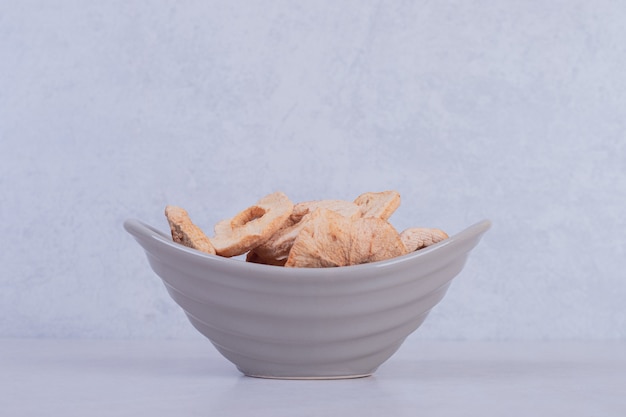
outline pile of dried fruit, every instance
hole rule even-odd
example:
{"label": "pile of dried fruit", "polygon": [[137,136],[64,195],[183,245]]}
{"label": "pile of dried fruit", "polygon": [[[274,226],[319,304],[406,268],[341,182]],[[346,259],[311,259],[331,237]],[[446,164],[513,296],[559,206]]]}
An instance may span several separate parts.
{"label": "pile of dried fruit", "polygon": [[432,228],[409,228],[400,233],[387,221],[400,204],[400,194],[395,191],[363,193],[352,202],[339,200],[322,200],[303,202],[294,205],[284,193],[278,192],[265,196],[254,205],[240,212],[232,218],[221,221],[215,225],[215,235],[211,238],[207,237],[200,228],[193,223],[184,209],[174,206],[167,206],[165,212],[174,241],[189,247],[208,253],[228,257],[246,254],[246,261],[288,267],[334,267],[361,264],[397,257],[447,239],[448,235],[441,230]]}

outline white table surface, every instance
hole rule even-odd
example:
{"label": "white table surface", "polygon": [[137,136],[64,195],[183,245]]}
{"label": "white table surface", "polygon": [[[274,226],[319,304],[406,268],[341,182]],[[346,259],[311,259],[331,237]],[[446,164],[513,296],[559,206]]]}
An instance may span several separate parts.
{"label": "white table surface", "polygon": [[599,417],[626,416],[626,342],[528,342],[516,343],[434,342],[409,339],[394,356],[371,377],[347,380],[305,381],[268,380],[244,377],[231,364],[220,356],[207,340],[171,341],[27,340],[0,340],[0,408],[5,416],[371,416],[595,416]]}

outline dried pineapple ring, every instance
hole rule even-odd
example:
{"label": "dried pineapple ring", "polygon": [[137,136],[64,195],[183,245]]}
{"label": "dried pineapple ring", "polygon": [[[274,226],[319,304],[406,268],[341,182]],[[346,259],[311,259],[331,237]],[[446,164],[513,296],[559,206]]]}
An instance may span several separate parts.
{"label": "dried pineapple ring", "polygon": [[254,205],[240,212],[232,218],[221,221],[215,225],[215,236],[210,239],[218,255],[227,257],[238,256],[263,243],[282,227],[292,213],[293,204],[283,192],[276,192],[262,198]]}

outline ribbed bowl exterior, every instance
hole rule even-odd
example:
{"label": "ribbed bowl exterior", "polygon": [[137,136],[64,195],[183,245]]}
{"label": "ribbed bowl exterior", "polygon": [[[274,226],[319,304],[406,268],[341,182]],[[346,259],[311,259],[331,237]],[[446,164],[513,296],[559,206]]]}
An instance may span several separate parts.
{"label": "ribbed bowl exterior", "polygon": [[488,221],[481,222],[438,244],[411,254],[381,262],[340,268],[285,268],[256,264],[204,254],[172,242],[169,236],[137,220],[131,219],[123,224],[144,249],[152,269],[163,281],[170,296],[183,309],[193,326],[211,341],[218,351],[246,375],[277,378],[340,378],[370,375],[396,351],[405,339],[421,325],[430,311],[444,296],[452,280],[463,268],[469,253],[491,225]]}

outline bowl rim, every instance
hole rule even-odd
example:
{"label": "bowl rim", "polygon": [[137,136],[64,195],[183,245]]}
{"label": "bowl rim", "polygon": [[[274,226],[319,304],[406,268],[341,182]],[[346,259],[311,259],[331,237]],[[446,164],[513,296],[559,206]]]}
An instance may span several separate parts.
{"label": "bowl rim", "polygon": [[[445,248],[451,249],[465,244],[474,239],[480,238],[492,225],[491,221],[487,219],[477,222],[457,233],[440,242],[425,248],[400,256],[384,260],[362,264],[338,267],[316,268],[289,268],[248,262],[239,258],[234,259],[205,253],[174,242],[168,234],[136,218],[128,218],[123,223],[124,229],[138,241],[151,242],[167,247],[170,252],[176,252],[192,258],[199,262],[208,263],[216,267],[227,268],[235,272],[240,271],[245,272],[270,273],[277,277],[284,275],[291,277],[295,274],[303,277],[314,276],[318,277],[326,274],[334,276],[341,274],[351,274],[368,271],[392,268],[408,262],[412,264],[419,263],[421,259],[425,261],[434,254]],[[139,242],[146,252],[150,251],[144,245]]]}

